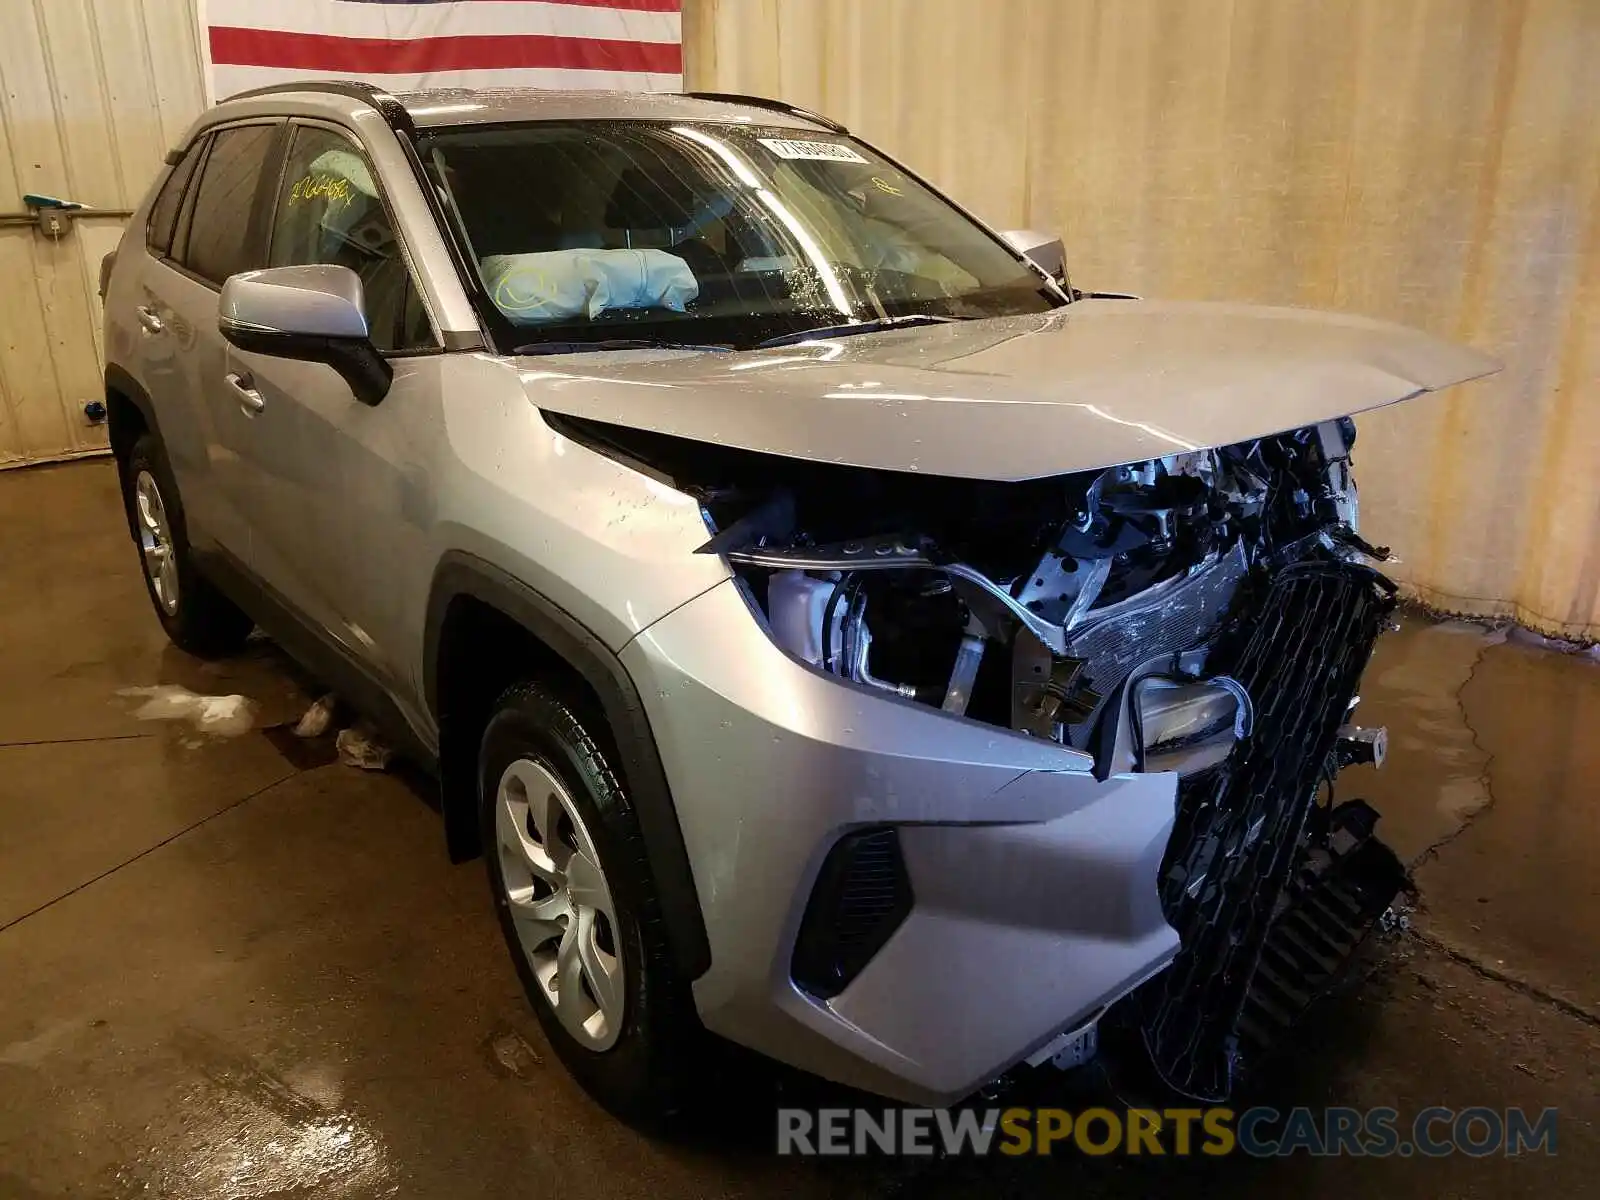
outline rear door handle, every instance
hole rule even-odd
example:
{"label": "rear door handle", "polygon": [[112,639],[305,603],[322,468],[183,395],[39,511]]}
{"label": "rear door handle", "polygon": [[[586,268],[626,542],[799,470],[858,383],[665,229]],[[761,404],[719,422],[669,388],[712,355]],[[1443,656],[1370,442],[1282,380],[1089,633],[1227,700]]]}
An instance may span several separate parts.
{"label": "rear door handle", "polygon": [[146,333],[152,335],[162,333],[165,327],[162,320],[150,306],[137,306],[135,310],[139,322]]}
{"label": "rear door handle", "polygon": [[248,374],[230,373],[225,376],[226,381],[247,413],[252,415],[262,412],[265,406],[264,399],[259,391],[254,388],[252,377]]}

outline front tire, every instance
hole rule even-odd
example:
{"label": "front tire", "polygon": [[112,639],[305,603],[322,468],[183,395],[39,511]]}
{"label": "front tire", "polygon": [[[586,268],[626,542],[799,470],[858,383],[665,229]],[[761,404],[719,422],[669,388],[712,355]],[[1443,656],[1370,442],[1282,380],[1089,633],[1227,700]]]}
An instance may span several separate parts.
{"label": "front tire", "polygon": [[491,891],[507,944],[533,1008],[553,1048],[583,1087],[610,1111],[628,1120],[653,1125],[677,1110],[686,1098],[689,1061],[701,1031],[687,992],[674,971],[637,821],[623,783],[603,746],[604,722],[586,717],[548,686],[526,681],[503,693],[485,730],[479,759],[480,823]]}
{"label": "front tire", "polygon": [[153,434],[145,433],[136,440],[120,470],[126,513],[140,559],[147,590],[157,616],[172,643],[200,658],[218,658],[239,652],[254,625],[251,619],[201,575],[194,565],[182,502],[161,444]]}

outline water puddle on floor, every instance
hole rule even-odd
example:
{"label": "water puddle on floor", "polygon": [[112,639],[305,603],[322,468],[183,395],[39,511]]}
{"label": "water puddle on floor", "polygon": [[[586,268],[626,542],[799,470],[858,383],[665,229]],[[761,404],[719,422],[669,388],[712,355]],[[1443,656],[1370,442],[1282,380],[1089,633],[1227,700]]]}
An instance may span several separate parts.
{"label": "water puddle on floor", "polygon": [[276,725],[262,730],[262,734],[290,765],[301,771],[311,770],[338,761],[338,752],[333,738],[325,736],[309,738],[298,735],[292,725]]}
{"label": "water puddle on floor", "polygon": [[331,1065],[306,1064],[284,1074],[210,1036],[190,1031],[175,1036],[174,1043],[197,1077],[174,1101],[167,1120],[146,1128],[152,1140],[148,1150],[123,1170],[126,1181],[154,1194],[191,1197],[195,1200],[260,1200],[291,1196],[343,1198],[394,1194],[387,1151],[378,1132],[340,1102],[339,1071]]}

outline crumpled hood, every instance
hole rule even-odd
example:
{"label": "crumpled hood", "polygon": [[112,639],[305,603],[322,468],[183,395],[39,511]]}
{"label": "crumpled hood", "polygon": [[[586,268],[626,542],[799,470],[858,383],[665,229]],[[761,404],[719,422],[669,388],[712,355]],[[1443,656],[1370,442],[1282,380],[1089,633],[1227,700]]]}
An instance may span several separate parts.
{"label": "crumpled hood", "polygon": [[1500,364],[1485,355],[1401,326],[1358,317],[1287,308],[1089,299],[1049,313],[901,329],[738,353],[641,351],[523,358],[519,363],[530,398],[541,410],[790,457],[956,477],[1017,480],[1098,468],[1243,441],[1378,407],[1495,372]]}

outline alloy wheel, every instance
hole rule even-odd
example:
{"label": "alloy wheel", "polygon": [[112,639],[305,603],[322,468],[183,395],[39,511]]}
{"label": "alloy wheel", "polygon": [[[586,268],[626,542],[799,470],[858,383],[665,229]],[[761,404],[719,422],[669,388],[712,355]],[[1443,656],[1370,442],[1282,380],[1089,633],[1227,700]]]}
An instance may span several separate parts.
{"label": "alloy wheel", "polygon": [[169,520],[157,482],[149,471],[141,470],[135,480],[136,524],[145,573],[158,602],[169,615],[176,613],[179,601],[179,578],[177,561]]}
{"label": "alloy wheel", "polygon": [[621,1032],[624,1004],[624,968],[614,904],[593,840],[566,786],[543,763],[519,758],[506,768],[498,784],[495,813],[503,892],[524,955],[544,997],[567,1032],[588,1050],[609,1050]]}

